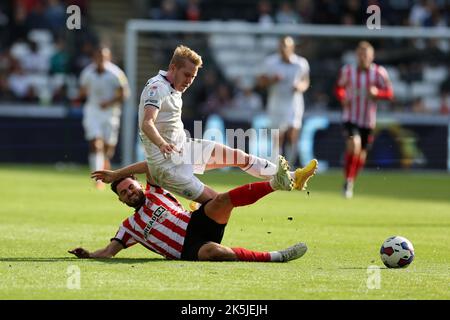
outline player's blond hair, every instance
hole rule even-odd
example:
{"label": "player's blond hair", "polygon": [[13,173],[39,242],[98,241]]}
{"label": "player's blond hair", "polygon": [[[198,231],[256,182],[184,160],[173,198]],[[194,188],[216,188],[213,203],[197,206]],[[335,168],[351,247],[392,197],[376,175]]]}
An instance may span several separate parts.
{"label": "player's blond hair", "polygon": [[360,41],[358,44],[357,49],[368,49],[374,51],[374,47],[367,41]]}
{"label": "player's blond hair", "polygon": [[193,64],[199,68],[201,68],[203,63],[202,60],[201,56],[198,54],[193,50],[188,47],[183,45],[179,45],[175,50],[171,59],[170,64],[174,64],[177,68],[179,68],[183,67],[186,60],[187,60],[193,63]]}

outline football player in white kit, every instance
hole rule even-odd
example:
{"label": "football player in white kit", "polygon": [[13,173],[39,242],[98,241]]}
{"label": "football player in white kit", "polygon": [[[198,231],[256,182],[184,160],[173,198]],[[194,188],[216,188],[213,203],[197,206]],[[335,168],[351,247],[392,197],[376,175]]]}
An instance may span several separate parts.
{"label": "football player in white kit", "polygon": [[[212,141],[196,139],[187,139],[181,118],[182,108],[182,94],[192,83],[197,75],[198,69],[202,67],[202,59],[197,53],[185,46],[180,45],[175,50],[167,71],[159,71],[158,75],[149,79],[141,95],[139,107],[139,134],[145,149],[147,164],[152,177],[158,185],[174,193],[199,203],[204,203],[216,196],[217,192],[202,183],[194,174],[201,174],[206,170],[231,166],[236,166],[256,177],[270,179],[277,171],[276,165],[264,159],[247,154],[238,149],[234,149]],[[309,166],[302,169],[298,169],[296,173],[292,172],[292,186],[301,190],[305,188],[307,181],[317,167],[317,160],[312,160]],[[278,166],[288,166],[284,158],[280,157]]]}
{"label": "football player in white kit", "polygon": [[[304,103],[303,94],[308,88],[310,83],[309,72],[309,63],[305,58],[295,54],[295,43],[292,37],[286,36],[280,39],[279,46],[279,53],[267,57],[264,63],[264,70],[259,79],[260,85],[268,88],[267,112],[271,122],[271,127],[280,130],[280,135],[279,146],[287,145],[281,153],[285,154],[287,159],[291,164],[295,165],[297,158],[297,143],[301,126],[304,109]],[[278,149],[273,151],[278,153]]]}
{"label": "football player in white kit", "polygon": [[[100,47],[95,49],[93,56],[93,62],[82,71],[80,77],[80,97],[86,97],[87,99],[84,106],[83,119],[82,123],[84,128],[86,138],[89,142],[89,164],[91,171],[109,169],[110,167],[110,159],[113,157],[118,138],[121,113],[121,106],[125,99],[128,93],[128,81],[123,71],[117,66],[110,61],[111,57],[109,48]],[[96,185],[98,189],[104,188],[102,181],[97,181]]]}

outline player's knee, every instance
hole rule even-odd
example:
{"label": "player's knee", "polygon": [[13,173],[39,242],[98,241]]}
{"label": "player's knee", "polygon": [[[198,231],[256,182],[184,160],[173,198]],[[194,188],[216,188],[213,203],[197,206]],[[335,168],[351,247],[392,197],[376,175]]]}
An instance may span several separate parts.
{"label": "player's knee", "polygon": [[105,155],[108,159],[112,159],[112,158],[114,155],[115,151],[115,147],[113,146],[107,146],[105,149]]}
{"label": "player's knee", "polygon": [[211,242],[209,242],[201,247],[198,254],[199,258],[199,260],[210,261],[224,261],[233,260],[234,257],[229,251],[226,247],[224,247],[217,243]]}
{"label": "player's knee", "polygon": [[90,145],[93,152],[103,152],[104,148],[104,144],[102,140],[100,139],[94,139],[91,143]]}
{"label": "player's knee", "polygon": [[248,165],[250,160],[250,156],[246,153],[243,151],[239,149],[231,149],[231,147],[228,151],[227,158],[228,156],[230,160],[231,158],[234,165],[242,168],[247,166]]}
{"label": "player's knee", "polygon": [[224,207],[232,204],[228,193],[220,193],[216,195],[213,200],[215,204],[216,205],[220,207]]}

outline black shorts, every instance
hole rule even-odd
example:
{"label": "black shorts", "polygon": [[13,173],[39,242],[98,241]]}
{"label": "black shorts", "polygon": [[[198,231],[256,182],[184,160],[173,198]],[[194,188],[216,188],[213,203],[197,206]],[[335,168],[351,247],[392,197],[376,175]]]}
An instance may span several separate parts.
{"label": "black shorts", "polygon": [[207,202],[197,210],[193,212],[186,231],[186,235],[181,255],[181,260],[191,260],[193,261],[198,260],[198,251],[203,245],[209,242],[221,243],[223,237],[226,224],[219,224],[210,218],[205,214],[204,209]]}
{"label": "black shorts", "polygon": [[344,124],[343,123],[344,131],[347,137],[355,136],[357,135],[361,137],[361,145],[362,149],[368,149],[371,145],[373,141],[373,129],[360,127],[350,122],[346,122]]}

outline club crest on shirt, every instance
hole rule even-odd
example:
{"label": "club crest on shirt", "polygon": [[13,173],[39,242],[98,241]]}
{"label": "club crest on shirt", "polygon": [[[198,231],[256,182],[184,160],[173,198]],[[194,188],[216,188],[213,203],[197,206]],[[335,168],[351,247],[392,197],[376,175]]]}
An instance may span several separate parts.
{"label": "club crest on shirt", "polygon": [[158,87],[156,86],[151,86],[149,91],[148,92],[148,97],[154,97],[156,95]]}

